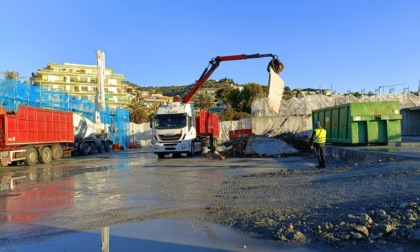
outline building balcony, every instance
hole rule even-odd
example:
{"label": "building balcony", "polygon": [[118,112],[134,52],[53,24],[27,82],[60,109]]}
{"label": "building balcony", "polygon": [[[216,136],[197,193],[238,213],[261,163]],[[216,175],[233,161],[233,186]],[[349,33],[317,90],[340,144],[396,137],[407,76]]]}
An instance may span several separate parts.
{"label": "building balcony", "polygon": [[[30,80],[33,84],[35,86],[43,85],[41,86],[48,85],[82,85],[90,87],[97,87],[98,85],[96,82],[96,80],[89,82],[81,80],[72,80],[69,82],[62,80],[58,80],[52,81],[42,80],[42,78],[30,78]],[[105,83],[104,86],[105,87],[114,87],[118,86],[125,87],[128,85],[120,83],[114,84],[109,84]]]}

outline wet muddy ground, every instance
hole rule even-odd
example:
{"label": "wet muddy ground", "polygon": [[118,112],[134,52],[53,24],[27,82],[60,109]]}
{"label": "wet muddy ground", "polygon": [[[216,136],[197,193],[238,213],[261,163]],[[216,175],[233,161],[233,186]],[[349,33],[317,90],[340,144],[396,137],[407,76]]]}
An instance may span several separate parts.
{"label": "wet muddy ground", "polygon": [[[0,235],[0,248],[15,248],[20,244],[37,243],[75,233],[89,231],[122,224],[151,222],[159,220],[184,220],[188,222],[211,223],[232,228],[248,237],[276,243],[286,250],[291,246],[298,250],[354,249],[361,248],[372,250],[419,249],[419,243],[409,235],[409,231],[420,228],[420,222],[418,217],[407,224],[403,215],[398,223],[400,227],[404,225],[405,230],[394,229],[395,236],[391,236],[392,232],[371,239],[373,232],[359,238],[355,230],[356,221],[348,220],[354,217],[359,220],[364,212],[374,218],[377,210],[391,211],[405,203],[415,215],[420,209],[420,166],[418,161],[395,162],[364,164],[355,164],[329,159],[327,169],[317,170],[312,156],[298,156],[282,158],[229,158],[225,160],[205,157],[159,159],[147,150],[126,150],[85,157],[68,158],[45,165],[37,165],[33,167],[11,167],[2,169],[1,174],[18,178],[13,190],[0,191],[1,224]],[[169,223],[161,235],[173,232]],[[245,248],[223,247],[227,252]],[[372,231],[375,225],[371,223],[367,228]],[[194,238],[185,237],[192,245]]]}

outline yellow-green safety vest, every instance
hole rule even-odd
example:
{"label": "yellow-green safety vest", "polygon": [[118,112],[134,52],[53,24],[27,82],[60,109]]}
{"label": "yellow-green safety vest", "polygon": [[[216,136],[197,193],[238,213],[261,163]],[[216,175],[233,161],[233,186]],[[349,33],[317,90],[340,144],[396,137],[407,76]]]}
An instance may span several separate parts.
{"label": "yellow-green safety vest", "polygon": [[327,133],[325,129],[320,128],[316,128],[315,130],[314,128],[315,134],[315,135],[314,143],[325,143],[326,141],[326,133]]}

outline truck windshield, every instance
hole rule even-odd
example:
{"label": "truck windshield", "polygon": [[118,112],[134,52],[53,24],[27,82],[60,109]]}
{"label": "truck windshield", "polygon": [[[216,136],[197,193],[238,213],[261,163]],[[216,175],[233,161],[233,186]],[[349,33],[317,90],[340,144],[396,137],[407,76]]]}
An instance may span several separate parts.
{"label": "truck windshield", "polygon": [[186,126],[186,115],[181,114],[179,115],[161,116],[157,116],[155,119],[155,128],[158,129],[178,128],[182,128]]}

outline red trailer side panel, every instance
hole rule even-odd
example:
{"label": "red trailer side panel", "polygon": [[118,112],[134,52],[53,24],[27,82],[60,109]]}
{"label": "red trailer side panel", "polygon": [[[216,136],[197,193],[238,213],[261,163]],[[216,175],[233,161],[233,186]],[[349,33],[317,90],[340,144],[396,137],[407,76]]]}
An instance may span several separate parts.
{"label": "red trailer side panel", "polygon": [[212,134],[214,138],[218,138],[219,136],[219,118],[217,114],[212,113],[205,110],[200,110],[200,113],[196,118],[197,134],[208,135]]}
{"label": "red trailer side panel", "polygon": [[248,135],[252,134],[252,129],[240,129],[242,130],[237,130],[229,131],[229,136],[230,140],[236,139],[237,138],[243,135]]}
{"label": "red trailer side panel", "polygon": [[211,131],[213,135],[213,137],[218,138],[219,136],[219,118],[217,114],[211,113],[209,115],[209,126],[207,127],[211,128]]}
{"label": "red trailer side panel", "polygon": [[0,146],[4,147],[9,146],[14,146],[32,144],[63,143],[70,143],[74,142],[73,121],[73,114],[69,112],[38,108],[26,106],[22,106],[15,115],[11,114],[0,114],[0,130],[3,134],[0,133]]}

